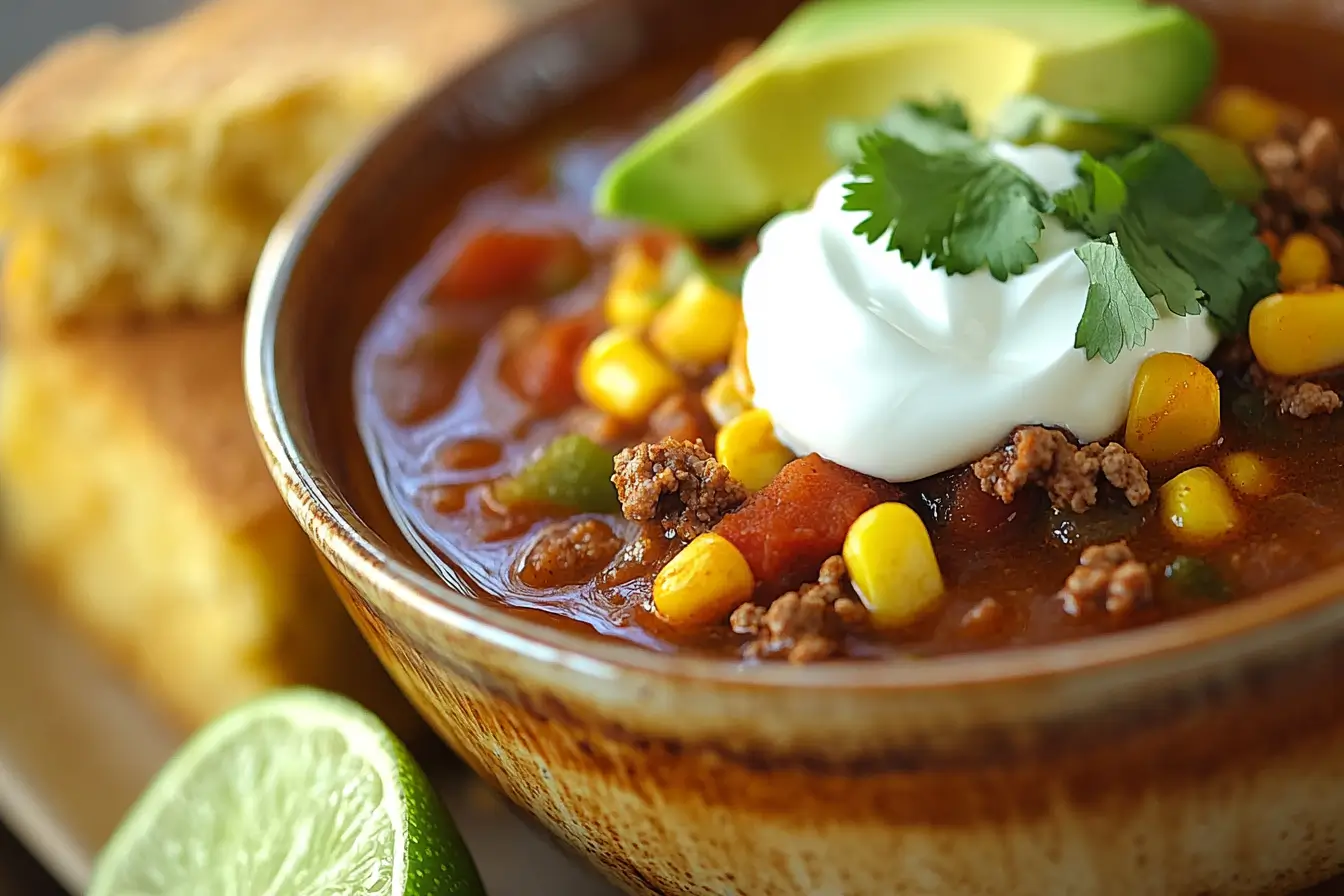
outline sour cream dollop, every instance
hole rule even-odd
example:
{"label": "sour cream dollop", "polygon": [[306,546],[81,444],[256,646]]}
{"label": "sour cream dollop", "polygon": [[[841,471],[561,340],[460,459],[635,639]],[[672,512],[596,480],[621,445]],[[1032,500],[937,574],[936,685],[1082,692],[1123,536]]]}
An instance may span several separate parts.
{"label": "sour cream dollop", "polygon": [[[815,452],[839,464],[891,481],[911,481],[973,461],[999,445],[1014,426],[1031,423],[1063,427],[1085,442],[1112,435],[1124,420],[1136,371],[1145,358],[1157,352],[1182,352],[1205,360],[1217,344],[1217,335],[1206,315],[1172,316],[1165,308],[1143,347],[1122,353],[1112,364],[1073,347],[1089,286],[1088,271],[1073,251],[1088,239],[1048,218],[1036,249],[1040,262],[1002,284],[985,271],[962,276],[906,263],[882,241],[871,245],[852,231],[864,215],[841,210],[849,171],[841,171],[820,187],[809,209],[779,216],[761,232],[759,253],[746,272],[743,291],[748,367],[755,386],[754,403],[770,412],[781,440],[799,454]],[[1052,192],[1075,184],[1078,155],[1047,145],[1024,147],[996,143],[994,151]]]}

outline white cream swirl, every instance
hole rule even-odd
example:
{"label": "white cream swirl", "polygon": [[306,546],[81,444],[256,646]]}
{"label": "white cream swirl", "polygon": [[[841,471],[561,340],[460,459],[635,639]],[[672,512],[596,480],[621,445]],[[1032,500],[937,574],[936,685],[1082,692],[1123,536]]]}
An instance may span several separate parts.
{"label": "white cream swirl", "polygon": [[[961,276],[905,263],[881,241],[872,245],[852,232],[862,213],[842,211],[846,170],[821,185],[810,209],[778,217],[761,232],[759,253],[746,272],[743,292],[748,366],[755,385],[755,404],[770,412],[781,439],[798,453],[816,452],[837,463],[894,482],[914,480],[973,461],[1001,443],[1012,427],[1031,423],[1061,426],[1085,442],[1113,434],[1123,422],[1138,366],[1156,352],[1182,352],[1205,360],[1218,343],[1208,315],[1174,316],[1165,309],[1143,347],[1123,353],[1114,363],[1089,359],[1073,344],[1089,286],[1088,272],[1073,250],[1087,239],[1048,218],[1037,251],[1040,262],[1002,284],[985,271]],[[1074,184],[1077,155],[1054,147],[994,144],[994,151],[1052,192]]]}

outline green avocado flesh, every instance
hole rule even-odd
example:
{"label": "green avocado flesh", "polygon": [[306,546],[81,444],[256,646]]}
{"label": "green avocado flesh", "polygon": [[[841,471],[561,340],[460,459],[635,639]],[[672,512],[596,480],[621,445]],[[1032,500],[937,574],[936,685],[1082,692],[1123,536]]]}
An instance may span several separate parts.
{"label": "green avocado flesh", "polygon": [[799,8],[752,56],[619,157],[605,172],[595,194],[595,208],[602,215],[639,219],[706,237],[734,236],[785,209],[805,206],[820,183],[840,166],[826,147],[826,129],[832,121],[876,119],[899,100],[953,98],[962,101],[974,122],[985,122],[1008,97],[1029,94],[1140,126],[1181,121],[1200,99],[1214,72],[1215,50],[1210,32],[1196,19],[1175,7],[1146,5],[1133,0],[815,0]]}

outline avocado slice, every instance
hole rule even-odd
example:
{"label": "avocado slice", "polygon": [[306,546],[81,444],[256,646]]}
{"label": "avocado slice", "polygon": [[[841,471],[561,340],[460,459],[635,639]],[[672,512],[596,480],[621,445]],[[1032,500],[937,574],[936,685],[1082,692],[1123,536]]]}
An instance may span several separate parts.
{"label": "avocado slice", "polygon": [[1107,117],[1147,126],[1183,119],[1201,96],[1214,71],[1215,45],[1205,25],[1179,9],[1123,0],[814,0],[799,9],[751,56],[693,102],[661,124],[612,163],[598,184],[593,203],[599,214],[640,219],[709,238],[736,235],[783,209],[805,205],[818,185],[839,166],[826,147],[827,124],[837,120],[873,120],[901,99],[961,99],[974,121],[984,121],[1011,95],[1034,94],[1061,105],[1092,109]]}

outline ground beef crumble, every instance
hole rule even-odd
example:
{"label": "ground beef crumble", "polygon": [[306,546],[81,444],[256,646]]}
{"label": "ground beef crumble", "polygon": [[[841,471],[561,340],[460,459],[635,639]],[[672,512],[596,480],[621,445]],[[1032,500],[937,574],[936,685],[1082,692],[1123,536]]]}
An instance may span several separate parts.
{"label": "ground beef crumble", "polygon": [[1024,426],[1015,431],[1010,442],[1004,449],[992,453],[972,465],[972,471],[979,480],[983,491],[996,496],[1005,503],[1011,503],[1018,492],[1031,483],[1044,487],[1053,505],[1059,508],[1081,513],[1096,503],[1098,492],[1096,480],[1099,474],[1123,493],[1132,506],[1136,506],[1148,500],[1151,494],[1146,470],[1140,461],[1117,443],[1103,444],[1099,442],[1077,447],[1061,432],[1038,426]]}
{"label": "ground beef crumble", "polygon": [[791,663],[806,663],[828,659],[841,651],[844,631],[867,626],[869,612],[847,587],[847,572],[842,556],[832,556],[823,563],[816,582],[777,597],[768,608],[752,603],[744,603],[735,610],[730,618],[730,624],[735,633],[754,636],[743,648],[744,656],[762,659],[786,657]]}
{"label": "ground beef crumble", "polygon": [[576,584],[587,580],[608,566],[623,546],[623,542],[606,523],[593,519],[585,519],[572,523],[560,523],[545,529],[527,553],[519,569],[519,577],[528,586],[536,588],[550,588]]}
{"label": "ground beef crumble", "polygon": [[[1109,443],[1102,450],[1100,458],[1101,472],[1110,484],[1121,491],[1131,506],[1137,506],[1147,501],[1151,495],[1146,468],[1138,459],[1121,445],[1117,443]],[[1093,443],[1092,447],[1100,443]]]}
{"label": "ground beef crumble", "polygon": [[[1276,135],[1253,146],[1251,154],[1266,179],[1267,189],[1255,211],[1261,226],[1282,239],[1302,229],[1320,238],[1330,252],[1334,277],[1344,273],[1344,235],[1340,230],[1341,213],[1344,209],[1344,143],[1334,124],[1326,118],[1310,118],[1295,112],[1284,115]],[[1340,395],[1327,385],[1303,380],[1291,380],[1267,375],[1256,365],[1251,366],[1252,379],[1264,390],[1268,402],[1277,404],[1280,413],[1304,419],[1338,410],[1342,404]]]}
{"label": "ground beef crumble", "polygon": [[617,454],[613,479],[625,518],[636,521],[659,521],[667,533],[688,541],[698,535],[710,530],[725,514],[739,506],[747,496],[746,490],[705,448],[703,443],[666,439],[657,443],[642,443]]}
{"label": "ground beef crumble", "polygon": [[1304,419],[1320,414],[1330,414],[1341,407],[1341,398],[1334,390],[1317,383],[1307,381],[1289,382],[1278,395],[1280,412]]}
{"label": "ground beef crumble", "polygon": [[1075,617],[1088,616],[1099,609],[1114,616],[1122,616],[1151,599],[1153,586],[1151,573],[1147,566],[1136,560],[1134,554],[1124,541],[1090,546],[1082,552],[1078,565],[1066,581],[1058,595],[1066,612]]}
{"label": "ground beef crumble", "polygon": [[1250,369],[1252,381],[1264,391],[1267,403],[1276,403],[1279,413],[1305,419],[1322,414],[1330,414],[1339,409],[1344,402],[1336,391],[1323,384],[1304,380],[1294,380],[1270,375],[1257,365],[1252,365]]}
{"label": "ground beef crumble", "polygon": [[1344,237],[1338,228],[1339,214],[1344,205],[1344,146],[1335,125],[1326,118],[1311,118],[1293,113],[1285,115],[1276,135],[1251,147],[1251,154],[1266,179],[1267,189],[1255,209],[1261,227],[1284,239],[1294,231],[1305,229],[1320,238],[1329,249],[1336,276],[1344,269]]}
{"label": "ground beef crumble", "polygon": [[1251,155],[1263,174],[1268,188],[1262,206],[1262,222],[1276,232],[1282,232],[1276,224],[1293,224],[1281,216],[1286,212],[1299,214],[1311,219],[1322,219],[1336,211],[1344,194],[1344,181],[1341,176],[1340,136],[1328,118],[1308,118],[1288,113],[1273,136],[1251,147]]}

